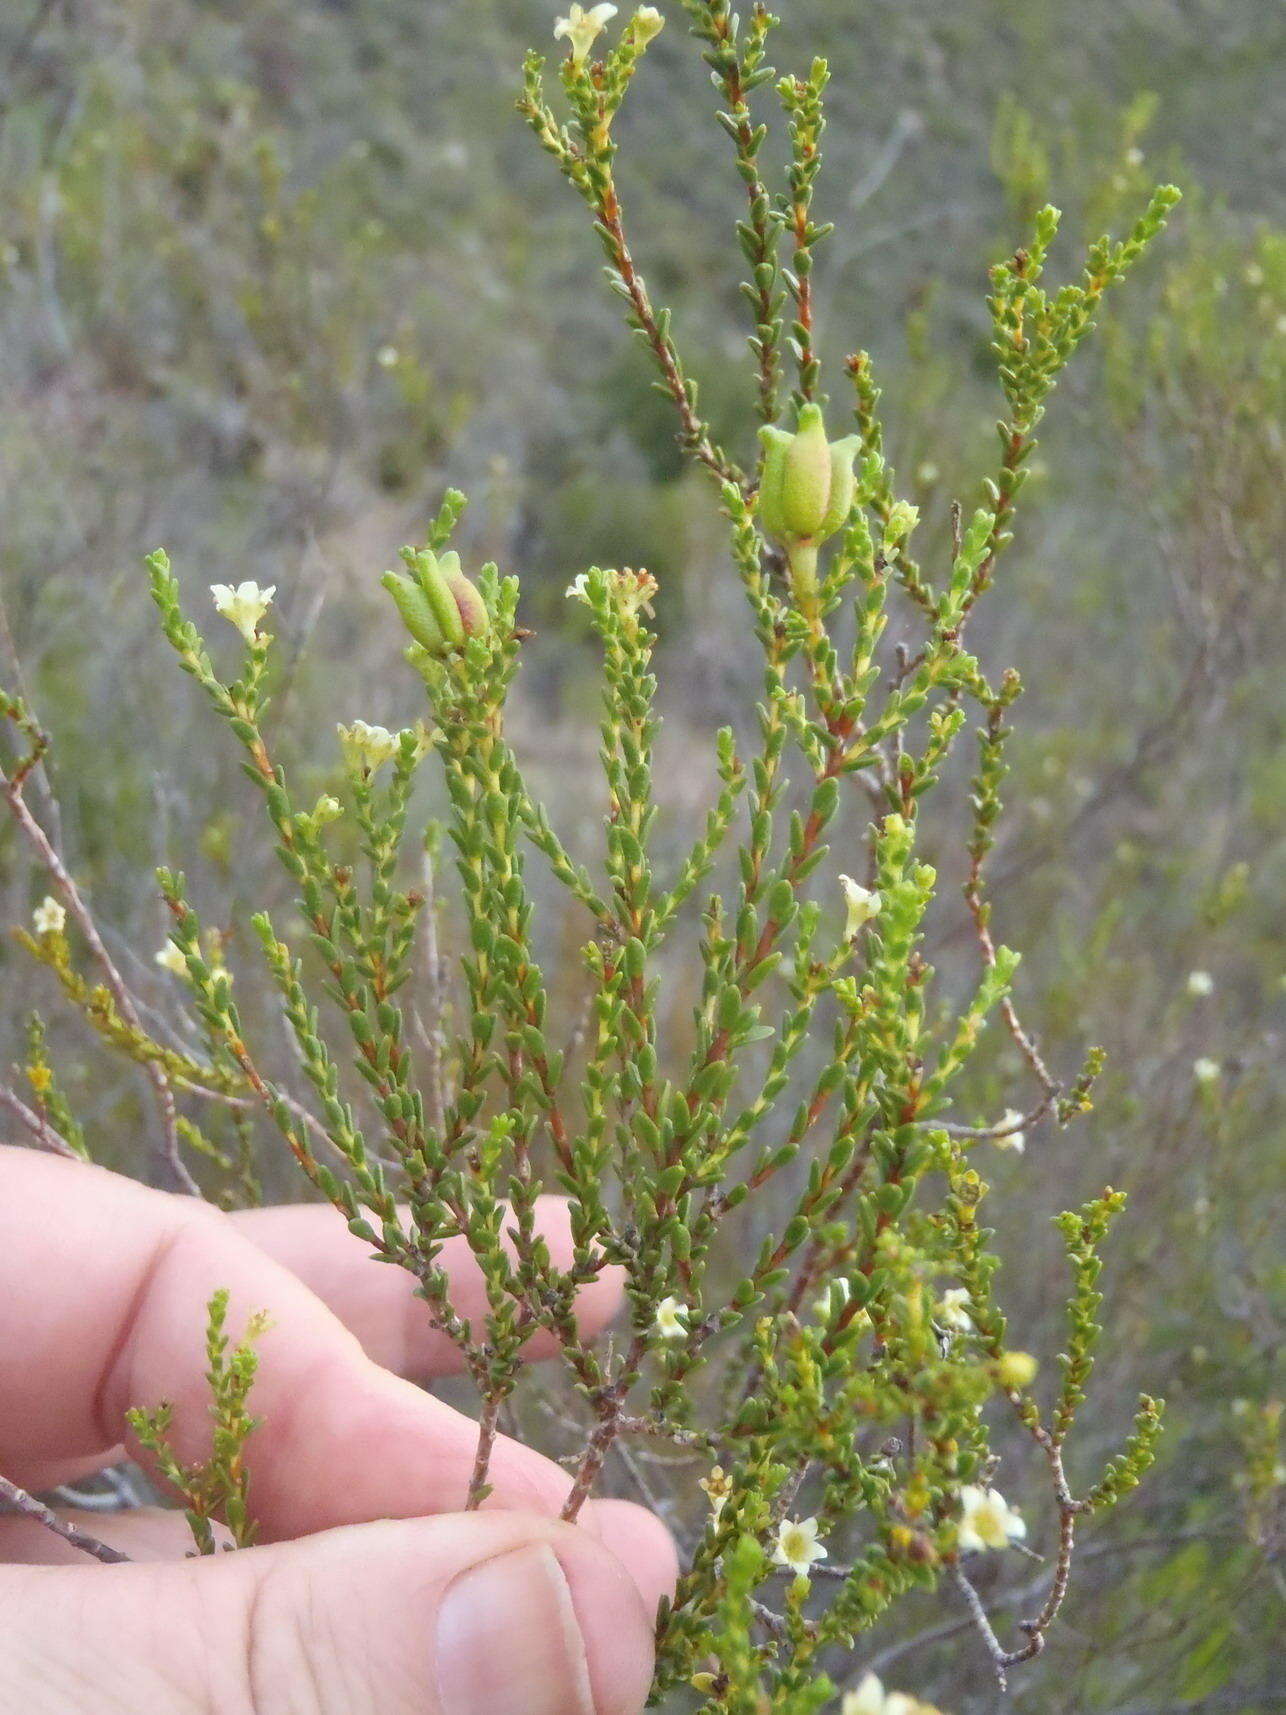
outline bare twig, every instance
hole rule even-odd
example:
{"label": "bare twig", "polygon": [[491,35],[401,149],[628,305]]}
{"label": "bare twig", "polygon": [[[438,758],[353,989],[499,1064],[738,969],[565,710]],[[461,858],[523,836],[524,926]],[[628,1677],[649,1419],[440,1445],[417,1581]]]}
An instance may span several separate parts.
{"label": "bare twig", "polygon": [[997,1682],[1002,1692],[1008,1689],[1007,1668],[1010,1660],[993,1629],[983,1604],[976,1590],[961,1568],[957,1566],[954,1570],[954,1580],[961,1591],[969,1609],[972,1623],[983,1639],[994,1666]]}
{"label": "bare twig", "polygon": [[75,1548],[105,1564],[121,1564],[130,1562],[130,1556],[100,1541],[56,1513],[44,1503],[0,1475],[0,1511],[28,1519],[40,1525]]}
{"label": "bare twig", "polygon": [[[10,773],[0,772],[0,788],[16,822],[69,910],[103,974],[123,1021],[141,1035],[146,1035],[133,996],[105,945],[86,902],[55,847],[25,801],[22,787],[48,746],[37,737],[30,756]],[[167,1073],[153,1061],[142,1068],[153,1088],[161,1122],[160,1159],[171,1180],[171,1187],[199,1197],[200,1188],[181,1157],[175,1100]]]}
{"label": "bare twig", "polygon": [[40,1147],[62,1157],[75,1160],[81,1159],[79,1153],[61,1133],[41,1114],[30,1108],[9,1085],[0,1082],[0,1105],[7,1109],[24,1127]]}

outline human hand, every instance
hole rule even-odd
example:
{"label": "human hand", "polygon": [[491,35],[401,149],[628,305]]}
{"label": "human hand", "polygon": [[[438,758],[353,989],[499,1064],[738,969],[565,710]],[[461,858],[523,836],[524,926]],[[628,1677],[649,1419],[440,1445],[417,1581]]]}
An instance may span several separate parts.
{"label": "human hand", "polygon": [[[231,1217],[92,1167],[0,1147],[0,1473],[29,1491],[71,1481],[118,1458],[126,1408],[173,1404],[172,1444],[185,1463],[208,1454],[209,1406],[202,1339],[210,1294],[229,1288],[232,1333],[257,1309],[271,1315],[251,1407],[265,1421],[248,1445],[252,1502],[265,1546],[193,1560],[182,1515],[155,1510],[81,1521],[135,1562],[105,1568],[24,1518],[0,1517],[0,1715],[491,1715],[630,1715],[644,1704],[652,1669],[652,1617],[675,1577],[674,1549],[662,1525],[643,1509],[609,1500],[588,1506],[576,1527],[556,1520],[569,1480],[554,1463],[510,1440],[498,1440],[490,1472],[494,1492],[482,1511],[459,1514],[474,1456],[475,1426],[401,1376],[423,1379],[457,1367],[402,1270],[377,1267],[327,1207],[268,1209]],[[484,1307],[481,1281],[466,1249],[447,1247],[455,1304],[467,1317]],[[608,1279],[585,1291],[577,1309],[587,1330],[605,1324],[618,1306],[618,1285]],[[569,1249],[564,1206],[545,1198],[541,1223],[556,1257]]]}

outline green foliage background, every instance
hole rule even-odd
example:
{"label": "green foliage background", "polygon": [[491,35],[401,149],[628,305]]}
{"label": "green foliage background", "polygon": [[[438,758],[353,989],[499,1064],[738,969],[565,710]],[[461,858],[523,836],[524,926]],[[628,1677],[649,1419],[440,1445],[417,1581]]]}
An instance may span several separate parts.
{"label": "green foliage background", "polygon": [[[1109,1255],[1102,1446],[1118,1442],[1141,1387],[1172,1400],[1161,1464],[1138,1501],[1087,1539],[1065,1624],[1011,1694],[1016,1710],[1145,1712],[1282,1708],[1272,1664],[1283,1599],[1279,1454],[1247,1451],[1274,1396],[1284,1273],[1270,1218],[1282,1166],[1286,745],[1281,564],[1286,353],[1286,11],[1258,0],[786,2],[779,63],[824,51],[835,70],[821,214],[839,223],[817,271],[821,337],[832,357],[866,344],[882,369],[893,454],[945,551],[951,500],[990,448],[997,402],[986,348],[985,261],[1011,247],[1046,197],[1067,209],[1065,248],[1126,219],[1158,177],[1185,185],[1185,205],[1041,434],[1053,480],[1030,483],[1019,540],[974,639],[986,662],[1023,671],[1008,818],[994,862],[997,932],[1026,955],[1018,993],[1059,1071],[1071,1076],[1089,1041],[1111,1053],[1092,1117],[1067,1135],[1046,1126],[991,1170],[1017,1329],[1052,1369],[1061,1278],[1047,1214],[1114,1184],[1133,1196]],[[147,967],[166,933],[151,868],[180,863],[228,928],[243,1010],[256,1004],[247,913],[279,892],[253,799],[155,632],[140,558],[161,541],[198,600],[210,581],[273,583],[295,668],[276,705],[285,756],[325,788],[335,772],[334,720],[410,721],[419,700],[378,575],[454,482],[473,496],[461,546],[521,576],[531,626],[520,739],[573,844],[600,811],[574,785],[592,753],[593,660],[561,592],[588,563],[647,565],[660,580],[671,826],[689,826],[710,785],[697,735],[746,715],[738,604],[706,485],[683,469],[644,358],[621,332],[579,209],[511,110],[523,48],[548,41],[555,7],[506,0],[17,0],[0,11],[0,556],[10,654],[53,737],[64,846],[161,1018],[173,1015],[172,979]],[[741,193],[676,17],[623,124],[622,176],[643,261],[674,317],[717,429],[733,424],[752,393],[729,245]],[[912,1601],[871,1642],[885,1678],[962,1715],[997,1706],[964,1612]],[[60,1024],[70,1095],[101,1159],[138,1165],[139,1087]],[[54,1007],[19,950],[5,948],[6,1058],[20,1058],[24,1011]],[[963,906],[943,910],[928,955],[963,991],[974,964]],[[0,839],[6,921],[26,920],[38,884],[8,831]],[[1017,1072],[999,1035],[975,1099],[991,1117]],[[692,998],[676,968],[670,1003],[676,1030]],[[1214,976],[1209,998],[1187,993],[1192,969]],[[1200,1057],[1220,1062],[1216,1081],[1193,1079]]]}

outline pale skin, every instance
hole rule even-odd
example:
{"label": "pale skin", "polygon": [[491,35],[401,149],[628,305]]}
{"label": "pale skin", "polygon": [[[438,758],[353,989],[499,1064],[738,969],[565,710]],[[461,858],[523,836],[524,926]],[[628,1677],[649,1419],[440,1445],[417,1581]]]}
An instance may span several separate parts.
{"label": "pale skin", "polygon": [[[476,1443],[472,1423],[413,1384],[458,1367],[403,1271],[374,1264],[330,1208],[283,1208],[229,1217],[98,1169],[0,1146],[0,1473],[29,1491],[76,1479],[120,1457],[125,1409],[171,1401],[177,1451],[191,1461],[208,1450],[203,1341],[206,1303],[217,1288],[231,1291],[230,1330],[261,1308],[272,1316],[252,1405],[265,1424],[248,1448],[262,1546],[203,1560],[184,1559],[190,1543],[181,1515],[159,1510],[77,1521],[133,1558],[132,1565],[101,1566],[29,1521],[0,1517],[0,1710],[33,1715],[546,1715],[632,1715],[644,1705],[652,1668],[652,1617],[676,1576],[673,1544],[655,1517],[626,1503],[594,1502],[574,1527],[556,1521],[570,1479],[557,1465],[513,1441],[498,1440],[490,1473],[495,1492],[480,1513],[460,1513]],[[477,1268],[458,1245],[449,1256],[455,1306],[468,1317],[484,1304]],[[606,1325],[619,1306],[619,1283],[608,1278],[584,1293],[577,1310],[586,1331]],[[568,1251],[566,1209],[547,1198],[540,1217],[555,1257]]]}

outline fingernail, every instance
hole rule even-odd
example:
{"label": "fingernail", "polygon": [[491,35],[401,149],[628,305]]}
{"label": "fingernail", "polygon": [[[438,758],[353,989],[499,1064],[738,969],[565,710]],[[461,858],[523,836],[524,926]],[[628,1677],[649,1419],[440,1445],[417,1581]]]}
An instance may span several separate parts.
{"label": "fingernail", "polygon": [[506,1552],[460,1574],[446,1589],[437,1614],[437,1676],[442,1715],[595,1715],[589,1664],[568,1581],[553,1550],[544,1544]]}

